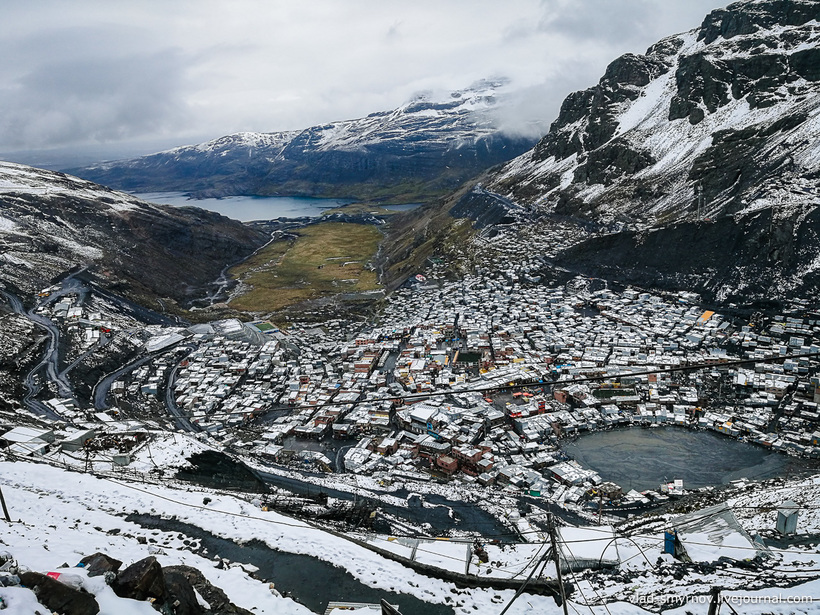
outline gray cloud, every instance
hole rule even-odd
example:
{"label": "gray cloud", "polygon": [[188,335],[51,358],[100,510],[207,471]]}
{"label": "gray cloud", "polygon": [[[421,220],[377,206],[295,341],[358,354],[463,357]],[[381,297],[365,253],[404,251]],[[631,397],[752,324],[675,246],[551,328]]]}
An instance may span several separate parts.
{"label": "gray cloud", "polygon": [[[75,30],[62,30],[32,34],[3,51],[15,57],[26,57],[28,62],[5,70],[0,96],[0,142],[6,147],[44,147],[74,143],[119,141],[179,128],[185,124],[187,104],[183,96],[186,85],[187,59],[179,49],[154,47],[149,37],[149,44],[137,45],[133,36],[117,36],[116,29],[79,28]],[[124,33],[134,35],[134,31],[125,28]]]}
{"label": "gray cloud", "polygon": [[544,12],[544,16],[538,25],[538,29],[545,32],[558,33],[581,44],[611,45],[620,43],[629,44],[641,44],[653,29],[651,25],[655,17],[664,10],[659,4],[650,0],[620,0],[616,3],[609,0],[580,0],[575,3],[574,10],[561,10],[557,2],[548,2]]}
{"label": "gray cloud", "polygon": [[393,40],[399,38],[401,35],[400,31],[401,25],[401,21],[396,21],[388,28],[386,36],[387,40]]}
{"label": "gray cloud", "polygon": [[495,119],[499,126],[514,134],[544,134],[556,116],[565,97],[571,92],[593,86],[601,76],[609,63],[625,53],[642,53],[650,46],[662,38],[689,30],[699,25],[707,13],[720,5],[713,0],[618,0],[542,0],[540,19],[528,23],[522,22],[513,24],[504,31],[504,39],[511,45],[521,41],[535,49],[550,49],[543,57],[544,70],[541,82],[509,92],[505,105],[496,112]]}
{"label": "gray cloud", "polygon": [[662,37],[682,32],[699,25],[708,12],[720,5],[712,0],[667,0],[663,2],[651,0],[575,0],[572,4],[572,10],[567,10],[566,4],[560,0],[545,0],[543,17],[537,26],[539,30],[550,33],[558,33],[579,44],[625,46],[647,46]]}
{"label": "gray cloud", "polygon": [[411,3],[376,0],[327,0],[267,2],[260,0],[183,0],[171,3],[148,0],[135,3],[38,0],[5,7],[0,33],[0,101],[0,150],[167,140],[189,143],[241,130],[270,131],[293,129],[340,119],[354,118],[400,105],[418,91],[450,91],[493,75],[508,77],[508,112],[498,119],[510,130],[542,132],[556,116],[561,101],[570,91],[594,85],[610,61],[625,52],[641,52],[661,37],[694,27],[720,0],[509,0],[421,0]]}

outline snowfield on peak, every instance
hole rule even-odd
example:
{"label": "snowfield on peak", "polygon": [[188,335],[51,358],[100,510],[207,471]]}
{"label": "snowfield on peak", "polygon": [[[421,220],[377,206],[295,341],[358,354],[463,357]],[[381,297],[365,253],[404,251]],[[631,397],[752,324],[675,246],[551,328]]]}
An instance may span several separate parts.
{"label": "snowfield on peak", "polygon": [[737,212],[785,177],[800,179],[820,170],[817,144],[820,140],[820,74],[815,70],[820,57],[820,9],[816,3],[798,2],[792,15],[774,0],[756,0],[737,3],[709,15],[698,29],[664,39],[641,56],[628,54],[612,62],[597,86],[568,96],[549,134],[532,150],[510,162],[485,184],[488,189],[512,200],[539,206],[541,210],[588,216],[605,225],[627,216],[635,229],[653,225],[659,220],[690,220],[696,213],[694,186],[702,184],[705,208],[699,215],[709,218]]}
{"label": "snowfield on peak", "polygon": [[405,202],[418,202],[445,194],[490,167],[509,160],[533,145],[537,137],[508,134],[499,127],[495,112],[504,93],[505,84],[500,81],[483,81],[470,88],[444,95],[423,94],[394,109],[372,113],[361,118],[329,122],[300,130],[267,133],[247,132],[232,134],[202,144],[180,147],[135,159],[102,163],[67,171],[113,187],[139,192],[184,191],[198,198],[233,196],[305,196]]}

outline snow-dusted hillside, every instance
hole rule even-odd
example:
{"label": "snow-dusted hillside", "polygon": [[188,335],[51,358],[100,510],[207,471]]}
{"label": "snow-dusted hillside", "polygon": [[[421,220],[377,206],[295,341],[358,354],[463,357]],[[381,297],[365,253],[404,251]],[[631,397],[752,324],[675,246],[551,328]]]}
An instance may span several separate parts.
{"label": "snow-dusted hillside", "polygon": [[711,12],[698,29],[659,41],[643,55],[625,55],[612,63],[596,87],[569,95],[549,133],[534,149],[513,161],[484,185],[491,191],[541,210],[584,215],[604,223],[617,222],[635,227],[695,218],[698,214],[697,186],[703,190],[701,217],[712,218],[778,202],[805,202],[805,192],[816,191],[820,160],[820,3],[807,0],[751,0]]}
{"label": "snow-dusted hillside", "polygon": [[124,283],[133,291],[182,299],[197,287],[215,280],[224,266],[249,253],[264,241],[264,235],[237,222],[203,210],[157,206],[78,178],[12,163],[0,162],[0,278],[24,291],[31,292],[44,288],[53,276],[77,266],[93,266],[111,282]]}
{"label": "snow-dusted hillside", "polygon": [[438,101],[427,95],[422,95],[394,110],[370,114],[363,118],[333,122],[299,131],[268,133],[238,133],[197,145],[181,147],[138,159],[105,163],[71,172],[117,188],[135,190],[185,190],[201,195],[222,196],[236,194],[270,195],[281,194],[391,198],[448,190],[488,167],[508,160],[532,146],[535,139],[506,136],[499,131],[491,114],[503,84],[499,82],[482,82],[466,90],[453,92],[447,100]]}
{"label": "snow-dusted hillside", "polygon": [[[119,599],[101,577],[88,578],[82,569],[72,567],[84,557],[99,551],[122,561],[123,567],[153,555],[163,567],[184,565],[199,569],[208,581],[225,592],[231,602],[254,613],[277,615],[307,615],[316,612],[270,591],[267,583],[258,581],[275,575],[270,568],[280,565],[275,552],[306,555],[347,571],[357,583],[400,595],[391,601],[406,600],[408,596],[436,605],[430,611],[460,614],[494,612],[502,602],[512,598],[514,590],[460,589],[450,582],[427,577],[317,526],[261,509],[246,498],[169,482],[165,485],[144,485],[74,473],[45,465],[1,462],[0,479],[14,523],[0,525],[0,539],[4,550],[20,565],[42,573],[57,572],[79,577],[82,587],[96,597],[103,615],[156,613],[148,602]],[[177,520],[201,531],[241,545],[258,542],[274,554],[255,578],[246,572],[257,568],[246,561],[224,562],[216,553],[204,553],[201,536],[187,536],[177,531],[156,531],[124,517],[130,514]],[[32,591],[21,586],[0,587],[0,598],[18,613],[30,615],[43,611]],[[530,595],[515,604],[512,614],[561,613],[550,597]],[[304,594],[316,592],[336,600],[351,600],[351,586],[316,589],[316,584],[327,582],[321,577],[303,581],[304,587],[279,587],[283,591],[298,589]],[[214,613],[234,613],[229,609],[212,607]],[[402,612],[412,614],[404,602]]]}

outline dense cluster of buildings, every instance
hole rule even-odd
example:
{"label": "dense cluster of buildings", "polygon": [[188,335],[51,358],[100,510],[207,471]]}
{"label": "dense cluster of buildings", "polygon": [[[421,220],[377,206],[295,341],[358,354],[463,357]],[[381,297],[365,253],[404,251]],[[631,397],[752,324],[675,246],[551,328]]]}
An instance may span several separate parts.
{"label": "dense cluster of buildings", "polygon": [[36,312],[64,325],[66,333],[74,338],[79,349],[84,350],[101,343],[111,333],[115,326],[100,310],[84,305],[78,293],[71,293],[55,297],[53,301],[48,300],[51,294],[60,287],[48,287],[39,292],[39,297],[45,301],[36,311]]}
{"label": "dense cluster of buildings", "polygon": [[[381,480],[459,480],[526,489],[564,501],[577,500],[602,480],[596,473],[567,460],[560,449],[561,438],[591,430],[632,425],[672,425],[707,429],[776,449],[815,456],[820,450],[816,357],[806,356],[820,352],[820,319],[786,315],[753,323],[730,319],[698,306],[690,292],[664,297],[628,289],[618,293],[597,280],[576,280],[564,287],[552,288],[523,283],[513,273],[502,278],[476,276],[437,288],[404,288],[393,295],[379,326],[366,328],[345,340],[330,328],[293,328],[287,333],[268,327],[261,339],[239,339],[214,331],[186,337],[193,349],[174,369],[174,376],[153,374],[157,389],[141,389],[143,393],[161,395],[162,383],[171,383],[173,403],[211,436],[226,440],[238,450],[278,460],[291,459],[295,440],[337,438],[356,442],[339,459],[344,471],[374,475]],[[252,437],[229,429],[260,414],[266,417]],[[333,463],[319,453],[315,458],[325,469]],[[756,363],[736,364],[741,359],[758,359]],[[606,492],[621,494],[615,486]]]}

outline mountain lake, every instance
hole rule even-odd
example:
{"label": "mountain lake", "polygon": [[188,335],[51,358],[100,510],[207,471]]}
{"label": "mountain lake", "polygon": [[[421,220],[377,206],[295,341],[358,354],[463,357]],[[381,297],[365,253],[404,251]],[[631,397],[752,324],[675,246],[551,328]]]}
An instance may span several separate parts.
{"label": "mountain lake", "polygon": [[[184,192],[150,192],[148,193],[131,193],[136,197],[152,203],[170,205],[180,207],[186,206],[197,207],[219,213],[230,218],[244,222],[259,220],[269,220],[281,217],[292,218],[321,216],[325,211],[353,203],[353,199],[343,199],[277,196],[264,197],[248,196],[231,196],[220,198],[192,199]],[[385,209],[405,211],[416,207],[420,204],[384,205]]]}

